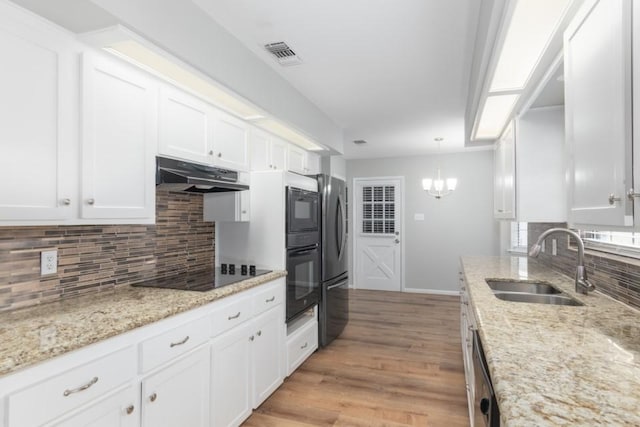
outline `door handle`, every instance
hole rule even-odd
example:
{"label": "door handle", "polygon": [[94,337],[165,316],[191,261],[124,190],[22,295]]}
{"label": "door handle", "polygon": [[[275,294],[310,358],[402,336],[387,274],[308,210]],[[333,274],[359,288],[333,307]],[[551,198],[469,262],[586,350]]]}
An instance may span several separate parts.
{"label": "door handle", "polygon": [[328,287],[327,286],[327,290],[331,290],[338,287],[342,286],[348,283],[349,282],[345,280],[333,285],[332,285]]}

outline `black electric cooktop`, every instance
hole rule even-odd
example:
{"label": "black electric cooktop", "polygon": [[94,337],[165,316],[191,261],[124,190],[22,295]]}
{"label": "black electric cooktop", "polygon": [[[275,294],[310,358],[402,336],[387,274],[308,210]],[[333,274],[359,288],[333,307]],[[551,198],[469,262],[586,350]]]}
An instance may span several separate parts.
{"label": "black electric cooktop", "polygon": [[131,286],[142,287],[147,287],[194,291],[203,292],[223,287],[244,280],[271,272],[271,270],[266,270],[256,269],[255,274],[251,274],[255,270],[247,271],[243,275],[240,269],[235,270],[235,274],[222,273],[220,268],[207,270],[165,277],[134,284]]}

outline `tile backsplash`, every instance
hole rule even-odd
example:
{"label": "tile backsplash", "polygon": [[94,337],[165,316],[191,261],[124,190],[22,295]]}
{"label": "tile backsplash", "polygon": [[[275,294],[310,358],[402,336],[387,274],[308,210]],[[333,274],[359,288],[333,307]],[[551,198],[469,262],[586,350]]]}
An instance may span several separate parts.
{"label": "tile backsplash", "polygon": [[[204,222],[202,217],[203,199],[201,194],[177,193],[158,190],[156,196],[156,225],[103,225],[0,227],[0,311],[23,307],[63,298],[94,292],[151,279],[210,268],[214,265],[214,222]],[[58,270],[56,274],[40,276],[40,252],[48,249],[58,249]]]}
{"label": "tile backsplash", "polygon": [[[599,291],[621,302],[640,309],[640,260],[631,259],[627,262],[620,256],[597,255],[596,251],[589,251],[585,256],[585,265],[589,278],[596,286]],[[572,277],[575,275],[577,260],[577,251],[568,248],[569,240],[566,235],[554,234],[545,239],[546,252],[540,253],[539,260],[552,268]],[[528,223],[528,241],[531,246],[545,230],[555,227],[567,227],[567,223]],[[553,238],[557,239],[557,256],[551,256],[551,242]]]}

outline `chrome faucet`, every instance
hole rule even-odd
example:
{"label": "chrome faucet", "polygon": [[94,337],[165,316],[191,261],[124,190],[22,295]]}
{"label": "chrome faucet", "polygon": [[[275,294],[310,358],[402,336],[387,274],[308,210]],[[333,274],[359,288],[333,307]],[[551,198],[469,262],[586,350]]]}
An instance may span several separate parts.
{"label": "chrome faucet", "polygon": [[541,244],[544,239],[551,234],[561,232],[569,234],[576,239],[578,246],[578,264],[575,277],[575,291],[587,295],[589,291],[595,290],[596,286],[587,279],[587,272],[584,266],[584,244],[580,236],[575,232],[571,230],[563,228],[551,228],[542,233],[536,242],[531,248],[528,255],[534,258],[538,256],[541,250]]}

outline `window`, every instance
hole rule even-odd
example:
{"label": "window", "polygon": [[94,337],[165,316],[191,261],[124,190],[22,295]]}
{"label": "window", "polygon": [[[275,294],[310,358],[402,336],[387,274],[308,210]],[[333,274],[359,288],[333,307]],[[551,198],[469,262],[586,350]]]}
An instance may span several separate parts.
{"label": "window", "polygon": [[510,242],[510,252],[522,252],[526,253],[528,244],[527,239],[528,227],[526,222],[510,222],[510,229],[511,227],[510,234],[511,237]]}
{"label": "window", "polygon": [[586,247],[590,249],[638,258],[640,258],[640,233],[635,232],[602,231],[590,230],[577,230],[582,238]]}
{"label": "window", "polygon": [[369,234],[393,234],[395,231],[395,186],[364,186],[362,189],[362,233]]}

